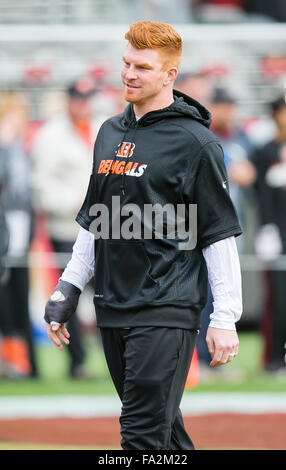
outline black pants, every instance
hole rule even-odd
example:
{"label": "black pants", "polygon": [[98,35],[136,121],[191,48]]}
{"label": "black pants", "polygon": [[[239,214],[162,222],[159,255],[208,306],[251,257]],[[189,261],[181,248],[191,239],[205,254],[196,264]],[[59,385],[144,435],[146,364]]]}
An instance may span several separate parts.
{"label": "black pants", "polygon": [[29,351],[29,357],[31,365],[31,377],[37,377],[38,371],[36,360],[34,340],[32,330],[32,323],[30,318],[28,292],[29,294],[29,272],[27,267],[14,267],[9,269],[7,276],[7,281],[0,286],[0,333],[8,337],[18,336],[18,335],[26,340]]}
{"label": "black pants", "polygon": [[148,450],[152,449],[161,450],[192,450],[194,446],[184,427],[182,416],[179,407],[183,393],[186,379],[197,336],[197,331],[172,328],[146,326],[127,329],[115,328],[101,328],[102,341],[105,355],[110,373],[116,389],[122,402],[122,407],[120,419],[122,440],[121,445],[123,450]]}

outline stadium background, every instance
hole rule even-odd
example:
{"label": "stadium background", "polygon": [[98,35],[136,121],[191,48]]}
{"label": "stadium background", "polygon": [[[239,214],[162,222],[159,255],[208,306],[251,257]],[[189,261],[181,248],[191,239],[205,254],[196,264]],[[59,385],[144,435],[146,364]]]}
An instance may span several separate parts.
{"label": "stadium background", "polygon": [[[94,102],[95,113],[102,119],[117,112],[120,106],[120,72],[125,33],[130,23],[142,18],[172,23],[181,35],[184,43],[181,73],[205,73],[214,85],[227,86],[236,96],[239,107],[239,118],[244,127],[259,145],[270,138],[272,130],[267,115],[267,103],[285,89],[286,83],[286,4],[282,1],[271,2],[274,7],[263,10],[261,1],[255,12],[255,1],[247,13],[242,7],[244,2],[230,1],[206,2],[182,0],[80,0],[27,0],[23,2],[0,0],[0,91],[11,89],[24,93],[28,100],[31,138],[40,124],[64,106],[64,90],[70,82],[82,75],[90,75],[95,79],[100,90]],[[30,310],[41,373],[41,378],[15,381],[0,378],[0,442],[0,448],[35,448],[46,443],[51,448],[88,446],[110,448],[119,446],[118,406],[102,353],[99,335],[95,328],[93,308],[89,295],[83,296],[80,307],[81,319],[85,329],[89,371],[95,374],[95,380],[76,382],[65,377],[66,356],[53,348],[47,341],[42,317],[44,304],[56,274],[51,268],[54,262],[53,253],[45,253],[45,237],[34,239],[29,259],[31,270]],[[254,253],[253,244],[258,222],[255,204],[250,203],[246,209],[246,229],[244,251],[240,254],[243,279],[244,313],[238,327],[240,342],[240,356],[227,368],[241,373],[241,380],[231,381],[221,376],[209,383],[198,381],[192,389],[185,392],[183,406],[188,426],[199,448],[285,448],[286,412],[286,383],[283,378],[275,378],[262,373],[260,368],[262,347],[259,326],[263,295],[261,276],[263,266]],[[9,259],[10,266],[18,265],[26,261],[19,259]],[[286,267],[285,259],[282,255],[279,260],[280,266]]]}

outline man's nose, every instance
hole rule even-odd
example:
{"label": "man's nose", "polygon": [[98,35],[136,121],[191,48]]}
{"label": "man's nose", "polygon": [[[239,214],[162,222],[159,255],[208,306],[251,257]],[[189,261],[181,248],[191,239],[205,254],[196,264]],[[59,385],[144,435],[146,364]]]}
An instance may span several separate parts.
{"label": "man's nose", "polygon": [[134,67],[132,66],[131,66],[126,70],[125,77],[126,79],[130,80],[134,79],[133,80],[137,78],[137,73]]}

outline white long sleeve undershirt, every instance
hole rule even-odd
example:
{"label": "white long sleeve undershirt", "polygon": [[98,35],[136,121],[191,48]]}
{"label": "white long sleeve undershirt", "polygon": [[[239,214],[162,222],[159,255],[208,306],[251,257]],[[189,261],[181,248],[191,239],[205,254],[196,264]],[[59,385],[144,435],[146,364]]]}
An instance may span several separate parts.
{"label": "white long sleeve undershirt", "polygon": [[243,310],[242,301],[242,289],[240,263],[236,244],[235,237],[233,236],[214,243],[210,245],[202,250],[207,265],[208,273],[208,278],[213,297],[213,312],[210,316],[210,327],[232,330],[236,330],[235,324],[240,318]]}
{"label": "white long sleeve undershirt", "polygon": [[[206,263],[208,271],[208,276],[214,301],[213,304],[213,312],[210,316],[210,327],[219,328],[230,330],[236,330],[235,323],[240,319],[242,312],[242,303],[241,276],[239,258],[236,245],[235,237],[233,236],[214,243],[210,245],[202,250]],[[61,279],[70,283],[77,287],[82,291],[94,274],[94,235],[81,227],[74,245],[72,256],[63,273]]]}
{"label": "white long sleeve undershirt", "polygon": [[60,279],[61,279],[70,283],[77,287],[82,291],[83,291],[86,285],[91,279],[94,275],[94,235],[90,232],[81,227],[80,228],[76,241],[73,246],[72,256],[65,269]]}

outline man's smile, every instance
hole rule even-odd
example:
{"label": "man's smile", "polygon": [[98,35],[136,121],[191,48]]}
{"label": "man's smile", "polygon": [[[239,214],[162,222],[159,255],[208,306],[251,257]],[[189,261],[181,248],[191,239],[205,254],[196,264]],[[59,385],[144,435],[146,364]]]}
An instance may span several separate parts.
{"label": "man's smile", "polygon": [[125,86],[129,89],[137,89],[141,87],[137,86],[127,83],[125,83]]}

